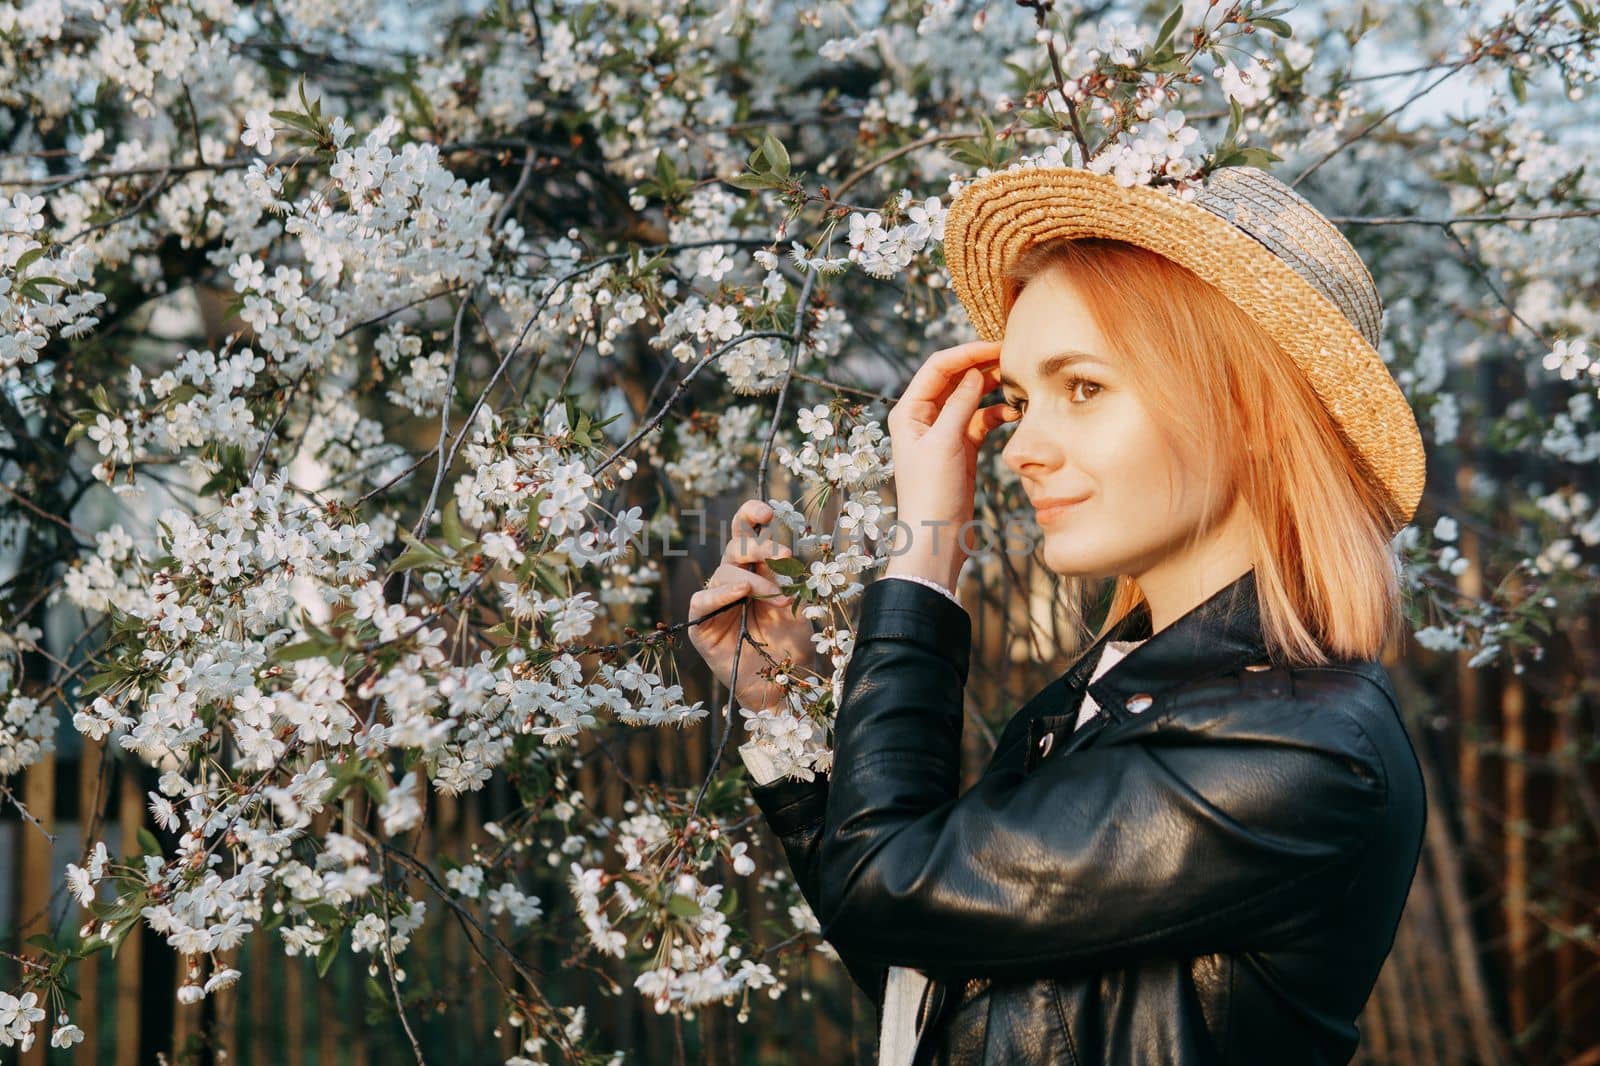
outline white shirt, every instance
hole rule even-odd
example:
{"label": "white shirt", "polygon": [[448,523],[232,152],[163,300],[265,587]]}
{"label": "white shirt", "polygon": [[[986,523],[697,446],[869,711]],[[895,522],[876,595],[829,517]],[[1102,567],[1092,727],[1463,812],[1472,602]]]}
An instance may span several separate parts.
{"label": "white shirt", "polygon": [[[916,1043],[916,1015],[928,983],[926,975],[913,967],[891,966],[888,972],[879,1038],[878,1066],[910,1066]],[[1087,686],[1098,678],[1143,641],[1109,641],[1106,645]],[[758,785],[774,778],[769,760],[745,744],[738,750]],[[1080,728],[1099,711],[1099,707],[1085,689],[1074,729]],[[908,575],[885,575],[884,579],[910,580],[938,591],[959,605],[959,601],[950,590],[937,582]]]}

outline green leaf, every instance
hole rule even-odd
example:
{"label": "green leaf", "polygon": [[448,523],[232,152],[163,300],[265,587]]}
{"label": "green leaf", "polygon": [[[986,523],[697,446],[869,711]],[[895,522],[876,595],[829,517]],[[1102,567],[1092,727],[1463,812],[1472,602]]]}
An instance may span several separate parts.
{"label": "green leaf", "polygon": [[702,910],[700,905],[693,897],[676,893],[668,900],[668,911],[675,916],[686,918],[695,918],[701,914]]}
{"label": "green leaf", "polygon": [[1509,87],[1519,104],[1526,104],[1526,76],[1524,72],[1515,68],[1509,68],[1508,74]]}
{"label": "green leaf", "polygon": [[26,943],[31,946],[38,947],[53,953],[59,950],[58,946],[54,938],[49,933],[38,933],[27,938]]}
{"label": "green leaf", "polygon": [[945,147],[945,152],[958,161],[973,167],[985,166],[985,159],[976,142],[969,140],[949,142]]}
{"label": "green leaf", "polygon": [[330,927],[339,922],[340,914],[338,909],[334,905],[326,903],[311,903],[305,909],[307,916],[314,922],[323,927]]}
{"label": "green leaf", "polygon": [[798,580],[804,577],[809,569],[806,563],[794,556],[766,560],[767,565],[776,573],[789,578]]}
{"label": "green leaf", "polygon": [[305,92],[305,79],[303,74],[299,80],[298,89],[299,98],[307,114],[317,119],[321,119],[320,104],[320,97],[314,101],[308,101]]}
{"label": "green leaf", "polygon": [[730,886],[724,896],[717,909],[725,915],[732,916],[736,908],[738,897],[738,893],[737,888]]}
{"label": "green leaf", "polygon": [[436,123],[435,113],[430,99],[421,89],[412,77],[407,77],[404,82],[409,98],[423,119],[423,124],[428,127],[433,127]]}
{"label": "green leaf", "polygon": [[270,657],[274,662],[295,662],[325,656],[336,648],[323,640],[314,639],[287,645],[275,650]]}
{"label": "green leaf", "polygon": [[469,542],[463,532],[459,518],[457,501],[456,497],[451,497],[445,505],[442,511],[442,527],[445,538],[453,548],[460,550]]}
{"label": "green leaf", "polygon": [[783,187],[785,183],[780,179],[766,174],[756,173],[744,173],[725,179],[726,183],[742,189],[753,190]]}
{"label": "green leaf", "polygon": [[307,116],[297,112],[279,109],[270,111],[270,116],[276,120],[313,134],[317,132],[316,124]]}
{"label": "green leaf", "polygon": [[128,933],[138,921],[138,915],[132,915],[113,924],[110,933],[110,942],[112,946],[112,957],[115,958],[122,944],[126,941]]}
{"label": "green leaf", "polygon": [[68,283],[61,279],[50,275],[36,275],[25,279],[25,283],[30,285],[37,286],[51,285],[58,286],[64,289],[70,287]]}
{"label": "green leaf", "polygon": [[120,680],[125,675],[122,671],[115,669],[111,669],[97,673],[93,676],[80,688],[79,693],[80,698],[99,692]]}
{"label": "green leaf", "polygon": [[1280,162],[1281,158],[1264,147],[1248,147],[1237,150],[1238,165],[1253,167],[1258,169],[1267,170],[1271,162]]}
{"label": "green leaf", "polygon": [[437,554],[441,559],[445,558],[434,549],[419,539],[407,529],[402,526],[397,528],[396,533],[399,538],[412,549]]}
{"label": "green leaf", "polygon": [[148,828],[142,826],[137,829],[136,838],[143,854],[158,856],[163,854],[161,846],[158,840]]}
{"label": "green leaf", "polygon": [[20,276],[25,269],[47,253],[47,249],[43,245],[21,254],[13,268],[14,275]]}
{"label": "green leaf", "polygon": [[1176,55],[1170,55],[1157,60],[1148,61],[1144,65],[1144,69],[1156,73],[1180,72],[1188,70],[1188,64],[1180,57]]}
{"label": "green leaf", "polygon": [[342,941],[342,935],[335,934],[329,937],[319,950],[316,963],[316,971],[319,978],[325,976],[339,952]]}
{"label": "green leaf", "polygon": [[790,172],[790,157],[785,147],[776,137],[769,133],[764,138],[761,149],[762,153],[771,164],[775,172],[786,177]]}
{"label": "green leaf", "polygon": [[539,584],[553,595],[566,597],[570,592],[561,580],[561,572],[553,565],[547,562],[541,557],[533,557],[535,561],[534,574]]}
{"label": "green leaf", "polygon": [[1171,11],[1160,27],[1153,48],[1153,52],[1159,52],[1165,45],[1176,29],[1182,15],[1184,5],[1180,3]]}
{"label": "green leaf", "polygon": [[1287,38],[1292,37],[1292,30],[1289,24],[1282,19],[1260,16],[1250,19],[1252,24],[1266,29],[1280,37]]}
{"label": "green leaf", "polygon": [[676,167],[669,154],[664,151],[659,151],[656,158],[656,174],[659,185],[664,191],[677,185],[678,175]]}
{"label": "green leaf", "polygon": [[435,553],[428,551],[420,551],[416,549],[408,549],[395,559],[391,566],[392,572],[400,572],[425,566],[436,566],[445,561]]}

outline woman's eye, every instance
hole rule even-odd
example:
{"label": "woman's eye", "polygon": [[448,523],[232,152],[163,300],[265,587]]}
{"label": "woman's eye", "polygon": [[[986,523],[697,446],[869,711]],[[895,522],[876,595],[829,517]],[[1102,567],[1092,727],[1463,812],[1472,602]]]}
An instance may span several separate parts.
{"label": "woman's eye", "polygon": [[1088,394],[1084,402],[1098,394],[1102,387],[1096,383],[1080,377],[1073,377],[1067,381],[1068,395],[1071,396],[1076,393],[1079,386],[1085,386],[1096,391],[1092,394]]}
{"label": "woman's eye", "polygon": [[[1074,396],[1080,386],[1095,390],[1091,393],[1086,394],[1086,398],[1078,404],[1086,403],[1101,391],[1103,387],[1087,379],[1079,377],[1072,377],[1066,383],[1068,397]],[[1025,398],[1003,398],[1001,402],[1006,407],[1020,414],[1025,407],[1027,402]]]}

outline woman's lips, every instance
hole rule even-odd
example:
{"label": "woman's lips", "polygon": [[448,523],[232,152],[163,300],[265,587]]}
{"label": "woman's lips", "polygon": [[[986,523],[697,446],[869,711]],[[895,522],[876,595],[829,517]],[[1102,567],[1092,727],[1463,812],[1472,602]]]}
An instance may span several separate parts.
{"label": "woman's lips", "polygon": [[1085,501],[1077,500],[1050,504],[1035,508],[1036,521],[1042,526],[1062,516],[1073,507]]}

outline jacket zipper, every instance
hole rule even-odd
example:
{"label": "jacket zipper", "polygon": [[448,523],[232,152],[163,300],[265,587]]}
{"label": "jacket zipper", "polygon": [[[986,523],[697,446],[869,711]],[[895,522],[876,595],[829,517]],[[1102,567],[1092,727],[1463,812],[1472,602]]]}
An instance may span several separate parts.
{"label": "jacket zipper", "polygon": [[930,977],[927,981],[917,1009],[915,1028],[916,1035],[919,1039],[926,1023],[927,1006],[931,1002],[934,983]]}

